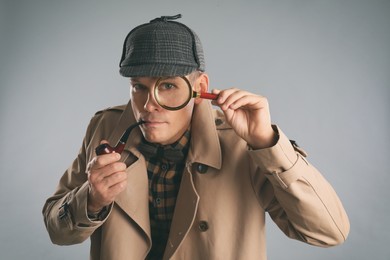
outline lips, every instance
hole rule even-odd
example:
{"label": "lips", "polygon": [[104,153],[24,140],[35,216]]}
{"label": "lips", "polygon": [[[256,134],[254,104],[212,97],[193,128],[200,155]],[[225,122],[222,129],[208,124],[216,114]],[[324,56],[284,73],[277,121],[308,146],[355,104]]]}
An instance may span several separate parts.
{"label": "lips", "polygon": [[158,126],[165,123],[164,121],[157,120],[153,119],[149,119],[143,118],[145,119],[140,119],[145,122],[143,125],[143,126],[150,127]]}
{"label": "lips", "polygon": [[141,121],[144,121],[146,123],[162,123],[161,120],[151,119],[146,118],[142,118]]}

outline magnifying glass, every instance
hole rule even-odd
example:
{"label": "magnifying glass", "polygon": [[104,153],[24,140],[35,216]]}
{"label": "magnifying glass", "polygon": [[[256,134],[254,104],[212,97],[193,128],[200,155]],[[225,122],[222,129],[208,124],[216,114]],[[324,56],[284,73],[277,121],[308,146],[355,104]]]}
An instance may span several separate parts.
{"label": "magnifying glass", "polygon": [[186,106],[192,98],[202,98],[207,99],[216,100],[218,96],[217,94],[209,93],[203,93],[197,92],[193,90],[191,84],[187,78],[183,76],[179,77],[160,78],[157,82],[154,87],[154,95],[156,100],[159,105],[165,109],[170,110],[178,110]]}
{"label": "magnifying glass", "polygon": [[[186,106],[190,102],[191,98],[202,98],[207,99],[214,100],[218,98],[218,94],[208,93],[202,93],[193,91],[192,87],[189,81],[186,77],[182,76],[180,77],[176,77],[160,78],[156,83],[154,87],[154,94],[156,101],[159,105],[165,109],[173,111],[178,110]],[[95,150],[96,154],[99,155],[111,153],[115,152],[120,154],[124,148],[128,138],[132,130],[136,127],[144,123],[144,121],[139,121],[128,128],[121,137],[117,145],[113,147],[108,144],[100,144]]]}

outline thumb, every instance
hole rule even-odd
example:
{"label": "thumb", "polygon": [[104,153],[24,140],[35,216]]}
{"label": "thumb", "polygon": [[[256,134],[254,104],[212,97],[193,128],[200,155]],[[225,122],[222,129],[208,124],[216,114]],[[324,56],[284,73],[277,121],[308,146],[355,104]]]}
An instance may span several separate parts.
{"label": "thumb", "polygon": [[99,147],[98,145],[95,149],[95,151],[96,155],[99,155],[111,153],[113,152],[113,148],[109,145],[107,140],[104,140],[100,141]]}
{"label": "thumb", "polygon": [[[222,91],[218,89],[213,89],[212,88],[211,93],[218,95],[220,95],[218,94]],[[218,104],[217,100],[213,100],[211,101],[212,105],[218,106]]]}
{"label": "thumb", "polygon": [[100,144],[106,144],[110,143],[106,140],[104,139],[100,141]]}

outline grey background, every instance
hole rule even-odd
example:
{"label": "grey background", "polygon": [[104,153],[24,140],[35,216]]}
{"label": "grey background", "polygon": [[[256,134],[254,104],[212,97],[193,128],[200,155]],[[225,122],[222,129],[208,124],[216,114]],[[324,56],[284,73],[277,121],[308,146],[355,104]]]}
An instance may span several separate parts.
{"label": "grey background", "polygon": [[183,14],[181,21],[195,30],[203,41],[212,88],[239,87],[269,97],[273,121],[279,125],[290,138],[294,139],[307,150],[311,162],[318,167],[338,192],[350,217],[351,229],[349,238],[343,245],[328,249],[316,248],[287,238],[268,220],[268,259],[390,259],[389,196],[389,162],[390,33],[390,1],[317,0],[273,1],[258,0],[124,1],[49,1],[7,0],[0,3],[0,87],[1,139],[0,160],[0,259],[88,259],[89,241],[77,246],[63,247],[51,245],[42,220],[41,209],[46,198],[53,193],[60,177],[76,155],[89,120],[96,110],[128,101],[128,81],[118,75],[118,64],[124,37],[133,27],[161,15]]}

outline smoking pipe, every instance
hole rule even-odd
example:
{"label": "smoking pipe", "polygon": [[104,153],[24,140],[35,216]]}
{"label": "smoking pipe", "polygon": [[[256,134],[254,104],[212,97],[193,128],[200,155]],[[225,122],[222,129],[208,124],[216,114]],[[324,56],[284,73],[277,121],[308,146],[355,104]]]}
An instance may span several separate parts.
{"label": "smoking pipe", "polygon": [[142,121],[141,119],[141,121],[129,126],[123,134],[118,142],[115,147],[113,147],[106,143],[105,144],[101,144],[95,148],[95,151],[97,155],[101,155],[106,154],[113,153],[115,152],[121,154],[124,149],[125,145],[130,134],[133,129],[138,126],[145,123],[145,121]]}

